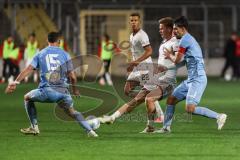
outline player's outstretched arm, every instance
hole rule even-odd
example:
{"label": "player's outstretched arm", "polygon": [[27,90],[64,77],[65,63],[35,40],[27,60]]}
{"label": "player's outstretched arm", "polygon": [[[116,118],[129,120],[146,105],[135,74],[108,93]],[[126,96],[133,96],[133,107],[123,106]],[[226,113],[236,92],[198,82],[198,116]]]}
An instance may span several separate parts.
{"label": "player's outstretched arm", "polygon": [[32,73],[34,69],[33,66],[30,65],[27,67],[19,74],[14,82],[10,82],[5,90],[5,93],[11,93],[15,91],[16,87],[17,84],[21,84],[19,83],[27,76],[31,73]]}

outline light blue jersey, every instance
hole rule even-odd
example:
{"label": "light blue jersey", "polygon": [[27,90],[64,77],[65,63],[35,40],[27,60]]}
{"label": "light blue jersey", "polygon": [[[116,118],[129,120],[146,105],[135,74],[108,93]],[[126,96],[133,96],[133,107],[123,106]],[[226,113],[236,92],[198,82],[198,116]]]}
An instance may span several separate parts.
{"label": "light blue jersey", "polygon": [[[28,97],[28,100],[25,100],[25,107],[29,118],[31,123],[31,127],[34,128],[37,124],[37,116],[35,107],[34,102],[51,103],[57,103],[59,108],[61,108],[70,115],[88,132],[92,131],[92,129],[88,122],[86,121],[81,113],[73,110],[73,101],[68,89],[67,80],[68,82],[68,72],[72,71],[73,67],[70,56],[64,51],[58,47],[53,46],[49,46],[39,52],[33,59],[30,65],[39,70],[40,74],[40,81],[39,88],[32,90],[25,95]],[[73,113],[68,109],[72,108]]]}
{"label": "light blue jersey", "polygon": [[186,63],[188,74],[188,79],[184,81],[177,87],[175,89],[172,94],[175,97],[179,100],[181,100],[186,99],[186,103],[189,104],[193,104],[197,105],[200,101],[206,87],[207,83],[207,78],[206,76],[204,63],[201,49],[194,37],[193,37],[188,33],[187,33],[181,38],[179,46],[179,51],[177,52],[184,54],[184,59]]}
{"label": "light blue jersey", "polygon": [[[187,69],[188,74],[188,78],[182,82],[176,87],[172,93],[172,96],[179,100],[175,103],[168,103],[166,109],[164,117],[163,129],[170,131],[170,127],[172,122],[176,103],[186,99],[186,109],[188,113],[192,113],[198,115],[205,116],[211,118],[217,119],[218,128],[221,128],[224,124],[227,116],[223,117],[223,123],[219,123],[218,117],[222,115],[205,107],[199,106],[200,101],[204,93],[204,91],[207,85],[207,78],[205,70],[204,62],[201,48],[195,38],[188,33],[185,33],[181,38],[179,45],[178,53],[184,55],[184,59]],[[182,16],[178,20],[177,18],[175,22],[176,27],[180,27],[177,22],[184,27],[186,26],[187,22],[186,18]]]}
{"label": "light blue jersey", "polygon": [[192,80],[192,79],[196,78],[201,75],[206,75],[205,70],[204,62],[203,58],[202,51],[198,43],[195,39],[196,38],[192,37],[189,33],[186,33],[181,39],[179,45],[179,51],[183,53],[184,55],[184,59],[186,62],[186,64],[188,72],[188,80]]}
{"label": "light blue jersey", "polygon": [[31,64],[34,68],[39,70],[40,74],[40,81],[39,88],[47,87],[51,86],[52,87],[56,86],[67,87],[67,74],[68,72],[73,70],[73,68],[69,54],[64,51],[58,47],[52,46],[48,46],[35,55],[31,63]]}

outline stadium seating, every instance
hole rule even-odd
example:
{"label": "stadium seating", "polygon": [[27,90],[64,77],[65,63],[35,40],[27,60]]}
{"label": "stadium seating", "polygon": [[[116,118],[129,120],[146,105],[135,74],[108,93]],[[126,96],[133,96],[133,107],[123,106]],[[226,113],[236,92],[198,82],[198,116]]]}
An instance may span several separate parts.
{"label": "stadium seating", "polygon": [[[55,24],[45,12],[42,6],[40,5],[29,5],[25,4],[23,5],[19,5],[17,6],[16,15],[16,30],[18,35],[19,35],[22,42],[26,42],[27,39],[29,34],[33,32],[35,33],[39,42],[40,49],[47,45],[46,44],[46,37],[48,32],[51,31],[56,31],[58,30]],[[9,19],[11,18],[11,8],[8,8],[4,10]]]}

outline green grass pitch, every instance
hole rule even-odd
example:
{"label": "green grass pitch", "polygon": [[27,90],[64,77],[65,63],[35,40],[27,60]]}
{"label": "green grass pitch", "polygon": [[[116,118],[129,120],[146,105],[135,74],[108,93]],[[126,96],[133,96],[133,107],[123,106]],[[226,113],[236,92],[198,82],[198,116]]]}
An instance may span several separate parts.
{"label": "green grass pitch", "polygon": [[[204,159],[229,160],[239,159],[240,155],[240,97],[239,82],[233,82],[229,83],[210,78],[207,88],[200,104],[202,106],[206,106],[219,112],[224,112],[229,115],[227,121],[222,131],[217,131],[217,126],[215,120],[197,116],[193,116],[191,120],[186,118],[184,110],[184,102],[177,104],[176,117],[172,127],[172,133],[167,135],[153,134],[139,134],[138,132],[144,129],[145,125],[144,118],[140,120],[134,119],[129,122],[129,114],[112,125],[102,125],[97,131],[100,137],[96,139],[92,138],[88,138],[81,128],[74,122],[67,122],[61,121],[54,116],[53,111],[54,105],[50,104],[36,104],[38,112],[39,125],[41,130],[41,134],[37,136],[25,136],[18,131],[22,127],[27,127],[29,123],[23,105],[23,94],[37,86],[33,84],[21,84],[13,95],[4,95],[5,84],[0,85],[0,159],[3,160],[81,160],[119,160],[138,159],[136,160],[147,159],[151,160],[154,159],[173,160],[180,159],[187,160],[189,159],[200,160]],[[92,106],[96,106],[99,102],[96,100],[84,97],[76,100],[76,108],[82,111]],[[146,110],[144,104],[136,109],[131,115],[138,113],[144,115]],[[112,91],[111,87],[102,87],[95,84],[93,87]],[[165,109],[165,100],[161,102],[161,106]],[[158,123],[156,127],[162,127]]]}

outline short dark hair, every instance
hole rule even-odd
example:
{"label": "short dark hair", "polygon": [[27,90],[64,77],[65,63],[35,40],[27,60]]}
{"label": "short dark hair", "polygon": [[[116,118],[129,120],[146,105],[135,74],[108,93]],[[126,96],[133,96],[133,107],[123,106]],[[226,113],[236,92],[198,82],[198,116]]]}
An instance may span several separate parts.
{"label": "short dark hair", "polygon": [[34,32],[30,34],[29,37],[32,37],[30,36],[35,37],[36,37],[35,33]]}
{"label": "short dark hair", "polygon": [[58,32],[50,32],[48,35],[48,42],[53,43],[58,41],[60,36]]}
{"label": "short dark hair", "polygon": [[110,40],[110,36],[106,33],[105,32],[104,37],[107,41]]}
{"label": "short dark hair", "polygon": [[186,17],[185,16],[181,16],[179,17],[174,20],[174,24],[178,27],[183,27],[187,29],[188,29],[188,21]]}
{"label": "short dark hair", "polygon": [[159,24],[163,24],[165,26],[169,28],[173,28],[173,19],[170,17],[165,17],[163,18],[162,18],[159,20]]}
{"label": "short dark hair", "polygon": [[136,17],[140,18],[140,14],[136,12],[129,15],[132,16],[138,16]]}

